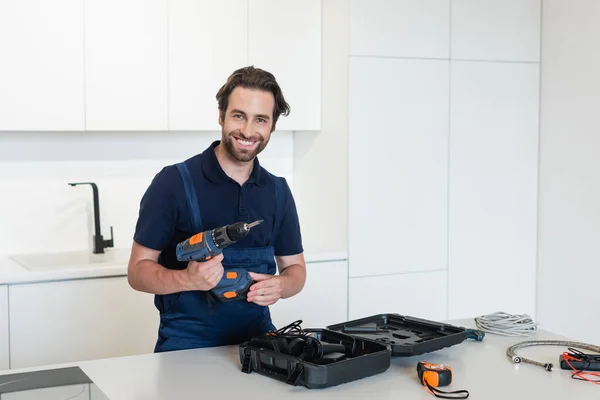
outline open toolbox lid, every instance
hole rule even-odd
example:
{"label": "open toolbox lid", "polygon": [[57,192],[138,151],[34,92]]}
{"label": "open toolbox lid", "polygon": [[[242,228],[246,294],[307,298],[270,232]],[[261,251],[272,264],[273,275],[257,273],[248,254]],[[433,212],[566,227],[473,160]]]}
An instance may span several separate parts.
{"label": "open toolbox lid", "polygon": [[327,326],[326,329],[389,345],[393,356],[409,357],[435,351],[461,343],[469,336],[466,328],[455,326],[448,324],[392,313],[375,315],[333,325]]}

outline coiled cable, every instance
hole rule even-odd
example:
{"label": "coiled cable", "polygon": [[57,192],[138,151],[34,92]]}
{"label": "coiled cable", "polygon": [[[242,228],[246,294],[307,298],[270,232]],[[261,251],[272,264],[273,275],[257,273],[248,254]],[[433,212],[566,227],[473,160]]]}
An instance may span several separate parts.
{"label": "coiled cable", "polygon": [[516,354],[516,350],[527,347],[538,346],[560,346],[576,348],[592,351],[600,354],[600,346],[593,345],[579,342],[551,340],[538,340],[536,341],[527,341],[521,342],[509,347],[506,352],[506,354],[515,364],[526,363],[542,367],[548,371],[551,371],[553,367],[553,363],[543,363],[523,357],[521,357]]}
{"label": "coiled cable", "polygon": [[538,324],[532,320],[530,316],[526,314],[511,314],[503,312],[496,312],[490,314],[479,316],[475,318],[476,326],[482,331],[505,336],[520,336],[522,337],[529,336],[534,333],[537,329]]}

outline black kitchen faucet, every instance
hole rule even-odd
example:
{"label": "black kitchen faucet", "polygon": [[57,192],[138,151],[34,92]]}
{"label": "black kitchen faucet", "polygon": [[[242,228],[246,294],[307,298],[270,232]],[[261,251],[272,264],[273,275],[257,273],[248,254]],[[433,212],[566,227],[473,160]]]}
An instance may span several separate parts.
{"label": "black kitchen faucet", "polygon": [[110,240],[104,240],[101,231],[100,222],[99,199],[98,190],[97,185],[93,182],[76,182],[68,184],[71,186],[84,185],[91,185],[93,192],[94,214],[95,233],[93,239],[93,254],[99,254],[104,253],[104,248],[110,247],[114,247],[113,234],[113,226],[110,227]]}

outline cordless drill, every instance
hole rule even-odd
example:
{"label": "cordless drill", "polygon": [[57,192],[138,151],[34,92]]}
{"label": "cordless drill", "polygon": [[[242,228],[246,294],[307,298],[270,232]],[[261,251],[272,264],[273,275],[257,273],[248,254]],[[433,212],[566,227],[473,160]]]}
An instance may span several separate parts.
{"label": "cordless drill", "polygon": [[[244,222],[239,222],[198,233],[191,237],[179,243],[176,248],[176,256],[178,261],[191,261],[204,262],[222,253],[223,249],[235,243],[246,236],[252,228],[263,222],[263,220],[258,220],[249,224]],[[232,268],[226,270],[221,280],[211,291],[220,301],[224,302],[245,299],[248,291],[253,282],[249,274],[246,270],[238,268]]]}

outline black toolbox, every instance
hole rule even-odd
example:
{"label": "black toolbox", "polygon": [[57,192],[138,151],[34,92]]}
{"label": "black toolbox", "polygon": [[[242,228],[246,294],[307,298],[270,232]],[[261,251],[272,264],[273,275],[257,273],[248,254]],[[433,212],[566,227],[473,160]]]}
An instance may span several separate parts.
{"label": "black toolbox", "polygon": [[[324,355],[320,360],[313,360],[295,355],[291,355],[289,350],[290,340],[285,350],[281,349],[275,350],[269,346],[262,346],[247,342],[240,345],[239,350],[242,372],[249,373],[253,371],[277,379],[293,386],[305,386],[310,389],[330,387],[353,381],[384,372],[391,366],[391,352],[389,346],[384,344],[325,329],[303,329],[307,334],[323,343],[343,345],[345,354],[349,357],[341,357],[342,353],[338,351]],[[321,360],[327,357],[331,357],[326,362]],[[338,360],[329,356],[337,356]]]}
{"label": "black toolbox", "polygon": [[[277,331],[273,334],[257,337],[239,345],[239,354],[243,372],[248,373],[254,371],[294,386],[304,386],[310,389],[330,387],[375,375],[384,372],[390,367],[392,356],[411,356],[434,351],[460,343],[468,337],[465,328],[396,314],[380,314],[369,317],[329,326],[322,329],[308,329],[299,327],[302,321],[297,321]],[[276,342],[271,341],[295,323],[296,330],[306,335],[300,338],[284,335]],[[315,357],[315,352],[307,351],[314,339],[321,343],[319,357]],[[306,336],[311,338],[309,342]]]}

